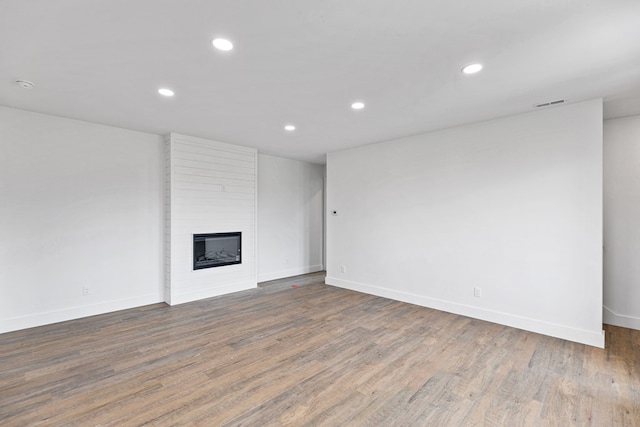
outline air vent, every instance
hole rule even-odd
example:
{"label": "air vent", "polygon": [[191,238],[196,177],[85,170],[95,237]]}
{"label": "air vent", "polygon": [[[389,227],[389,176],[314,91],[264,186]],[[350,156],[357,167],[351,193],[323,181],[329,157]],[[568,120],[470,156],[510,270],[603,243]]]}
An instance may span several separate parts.
{"label": "air vent", "polygon": [[532,106],[538,108],[551,106],[565,103],[567,101],[563,99],[559,100],[557,100],[543,103],[535,104]]}
{"label": "air vent", "polygon": [[16,83],[21,87],[28,90],[32,89],[35,85],[34,83],[26,80],[18,79],[20,80],[16,80]]}

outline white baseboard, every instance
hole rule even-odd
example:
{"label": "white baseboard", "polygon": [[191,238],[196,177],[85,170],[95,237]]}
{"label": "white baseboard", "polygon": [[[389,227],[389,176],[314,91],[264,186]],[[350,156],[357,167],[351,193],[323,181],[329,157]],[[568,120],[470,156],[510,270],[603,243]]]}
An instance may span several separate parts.
{"label": "white baseboard", "polygon": [[170,305],[175,305],[223,295],[255,288],[257,288],[257,283],[253,281],[243,282],[231,284],[226,286],[211,288],[201,289],[193,291],[171,295],[166,302]]}
{"label": "white baseboard", "polygon": [[640,317],[636,317],[617,313],[605,306],[603,306],[603,322],[607,324],[633,329],[640,330]]}
{"label": "white baseboard", "polygon": [[294,268],[276,271],[274,272],[260,273],[258,277],[258,281],[262,282],[295,276],[305,274],[321,271],[323,270],[323,264],[310,266]]}
{"label": "white baseboard", "polygon": [[160,294],[149,294],[136,297],[83,306],[64,309],[8,319],[0,320],[0,333],[15,331],[35,327],[57,323],[91,316],[123,310],[147,305],[164,302]]}
{"label": "white baseboard", "polygon": [[325,282],[326,284],[369,294],[426,307],[496,323],[520,329],[593,346],[604,348],[604,331],[589,331],[506,313],[424,296],[345,280],[327,276]]}

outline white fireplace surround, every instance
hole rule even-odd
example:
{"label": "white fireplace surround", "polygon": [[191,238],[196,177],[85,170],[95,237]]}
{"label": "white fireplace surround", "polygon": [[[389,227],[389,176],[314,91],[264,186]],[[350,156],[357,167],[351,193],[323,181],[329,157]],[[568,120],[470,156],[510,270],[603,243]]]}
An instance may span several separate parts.
{"label": "white fireplace surround", "polygon": [[[172,133],[165,137],[166,158],[165,207],[165,300],[168,304],[173,305],[257,287],[256,250],[257,210],[257,151],[254,149]],[[193,270],[193,234],[242,232],[242,263],[215,268]]]}

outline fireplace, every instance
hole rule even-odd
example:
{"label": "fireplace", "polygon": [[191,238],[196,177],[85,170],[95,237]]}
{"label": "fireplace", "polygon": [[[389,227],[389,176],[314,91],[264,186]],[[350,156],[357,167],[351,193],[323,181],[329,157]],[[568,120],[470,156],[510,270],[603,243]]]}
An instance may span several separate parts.
{"label": "fireplace", "polygon": [[198,234],[193,234],[193,269],[197,270],[241,263],[241,232],[230,232],[226,233],[220,233]]}

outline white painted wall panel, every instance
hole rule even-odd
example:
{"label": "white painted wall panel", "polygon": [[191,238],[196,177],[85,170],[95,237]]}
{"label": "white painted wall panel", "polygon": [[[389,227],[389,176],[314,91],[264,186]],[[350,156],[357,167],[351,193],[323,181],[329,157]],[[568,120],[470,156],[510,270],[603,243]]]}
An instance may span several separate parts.
{"label": "white painted wall panel", "polygon": [[[14,330],[103,313],[162,301],[163,249],[162,229],[163,171],[163,142],[160,136],[34,113],[0,107],[0,332]],[[83,296],[83,287],[88,287],[89,293]]]}
{"label": "white painted wall panel", "polygon": [[[602,320],[602,102],[595,100],[332,153],[328,155],[327,175],[328,189],[327,212],[337,210],[338,216],[327,215],[327,283],[487,320],[558,337],[599,346],[603,346]],[[474,297],[474,286],[482,289],[482,298]]]}
{"label": "white painted wall panel", "polygon": [[259,282],[323,270],[323,192],[324,166],[266,155],[259,155]]}
{"label": "white painted wall panel", "polygon": [[[171,248],[168,255],[169,272],[164,299],[171,305],[219,295],[230,292],[251,288],[257,286],[256,271],[256,228],[257,152],[253,149],[176,134],[166,136],[167,158],[167,171],[170,187],[166,200],[166,205]],[[242,232],[242,264],[193,271],[193,234],[228,232]]]}
{"label": "white painted wall panel", "polygon": [[604,238],[605,242],[604,261],[604,317],[605,323],[636,329],[640,329],[640,116],[629,117],[604,121]]}

